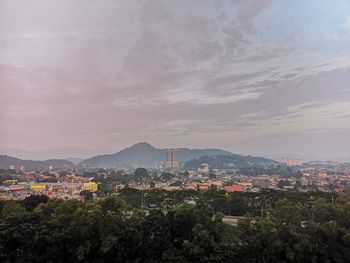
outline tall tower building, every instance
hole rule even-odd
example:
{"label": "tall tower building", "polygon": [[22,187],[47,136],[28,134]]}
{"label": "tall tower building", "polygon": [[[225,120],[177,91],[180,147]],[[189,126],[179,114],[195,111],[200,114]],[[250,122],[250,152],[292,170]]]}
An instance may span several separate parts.
{"label": "tall tower building", "polygon": [[166,155],[165,168],[170,169],[180,169],[180,163],[179,150],[175,149],[167,149],[166,151]]}

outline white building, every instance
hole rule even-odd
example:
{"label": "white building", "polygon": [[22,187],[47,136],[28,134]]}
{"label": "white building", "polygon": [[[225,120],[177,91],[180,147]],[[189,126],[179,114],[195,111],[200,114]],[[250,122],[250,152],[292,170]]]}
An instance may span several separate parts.
{"label": "white building", "polygon": [[179,150],[175,149],[167,149],[166,151],[166,155],[165,168],[170,169],[180,169],[180,163]]}
{"label": "white building", "polygon": [[203,163],[202,165],[201,163],[200,169],[199,167],[198,172],[206,174],[210,173],[209,172],[209,165],[207,163]]}

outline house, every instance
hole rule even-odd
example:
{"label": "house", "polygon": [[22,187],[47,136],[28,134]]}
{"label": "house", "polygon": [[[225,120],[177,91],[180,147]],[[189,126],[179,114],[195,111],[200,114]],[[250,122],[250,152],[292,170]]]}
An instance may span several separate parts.
{"label": "house", "polygon": [[242,187],[243,186],[237,185],[233,185],[229,186],[226,186],[224,189],[225,191],[230,192],[242,192],[244,191]]}

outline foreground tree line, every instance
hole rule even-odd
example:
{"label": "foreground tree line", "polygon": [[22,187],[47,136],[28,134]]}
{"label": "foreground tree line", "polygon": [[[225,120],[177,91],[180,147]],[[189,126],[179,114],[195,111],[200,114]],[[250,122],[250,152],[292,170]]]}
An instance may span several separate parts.
{"label": "foreground tree line", "polygon": [[310,207],[314,201],[321,198],[326,200],[328,202],[334,202],[337,197],[337,193],[330,193],[318,191],[312,192],[286,191],[288,192],[265,189],[258,192],[237,192],[229,193],[223,190],[217,190],[214,188],[203,192],[192,190],[186,190],[168,191],[161,189],[154,189],[141,191],[133,188],[127,187],[118,191],[118,195],[130,205],[135,208],[139,208],[143,205],[146,206],[150,205],[159,207],[163,209],[174,207],[174,203],[176,205],[187,203],[193,203],[199,199],[203,199],[212,208],[217,212],[230,216],[242,216],[246,215],[253,216],[260,216],[267,213],[267,208],[270,207],[274,208],[278,200],[286,199],[294,203],[302,204],[303,206]]}
{"label": "foreground tree line", "polygon": [[[0,262],[6,262],[349,262],[350,254],[350,198],[346,196],[329,200],[319,196],[306,203],[298,198],[292,199],[283,197],[270,204],[265,204],[265,211],[259,216],[248,215],[236,227],[222,223],[223,214],[214,207],[215,193],[211,193],[208,197],[199,196],[195,205],[183,204],[167,211],[157,210],[144,211],[134,207],[126,202],[120,197],[111,196],[83,203],[74,200],[68,201],[47,198],[43,196],[33,196],[21,201],[8,201],[0,203]],[[264,201],[263,194],[260,199]]]}

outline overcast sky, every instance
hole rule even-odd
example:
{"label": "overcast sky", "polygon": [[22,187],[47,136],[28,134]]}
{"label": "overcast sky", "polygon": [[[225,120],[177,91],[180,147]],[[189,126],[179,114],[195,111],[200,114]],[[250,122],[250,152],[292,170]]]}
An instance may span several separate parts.
{"label": "overcast sky", "polygon": [[240,153],[292,153],[331,156],[350,156],[350,1],[346,0],[221,0],[117,0],[0,0],[0,147],[38,150],[59,147],[79,146],[117,150],[139,141],[147,141],[158,147],[209,147],[222,148]]}

